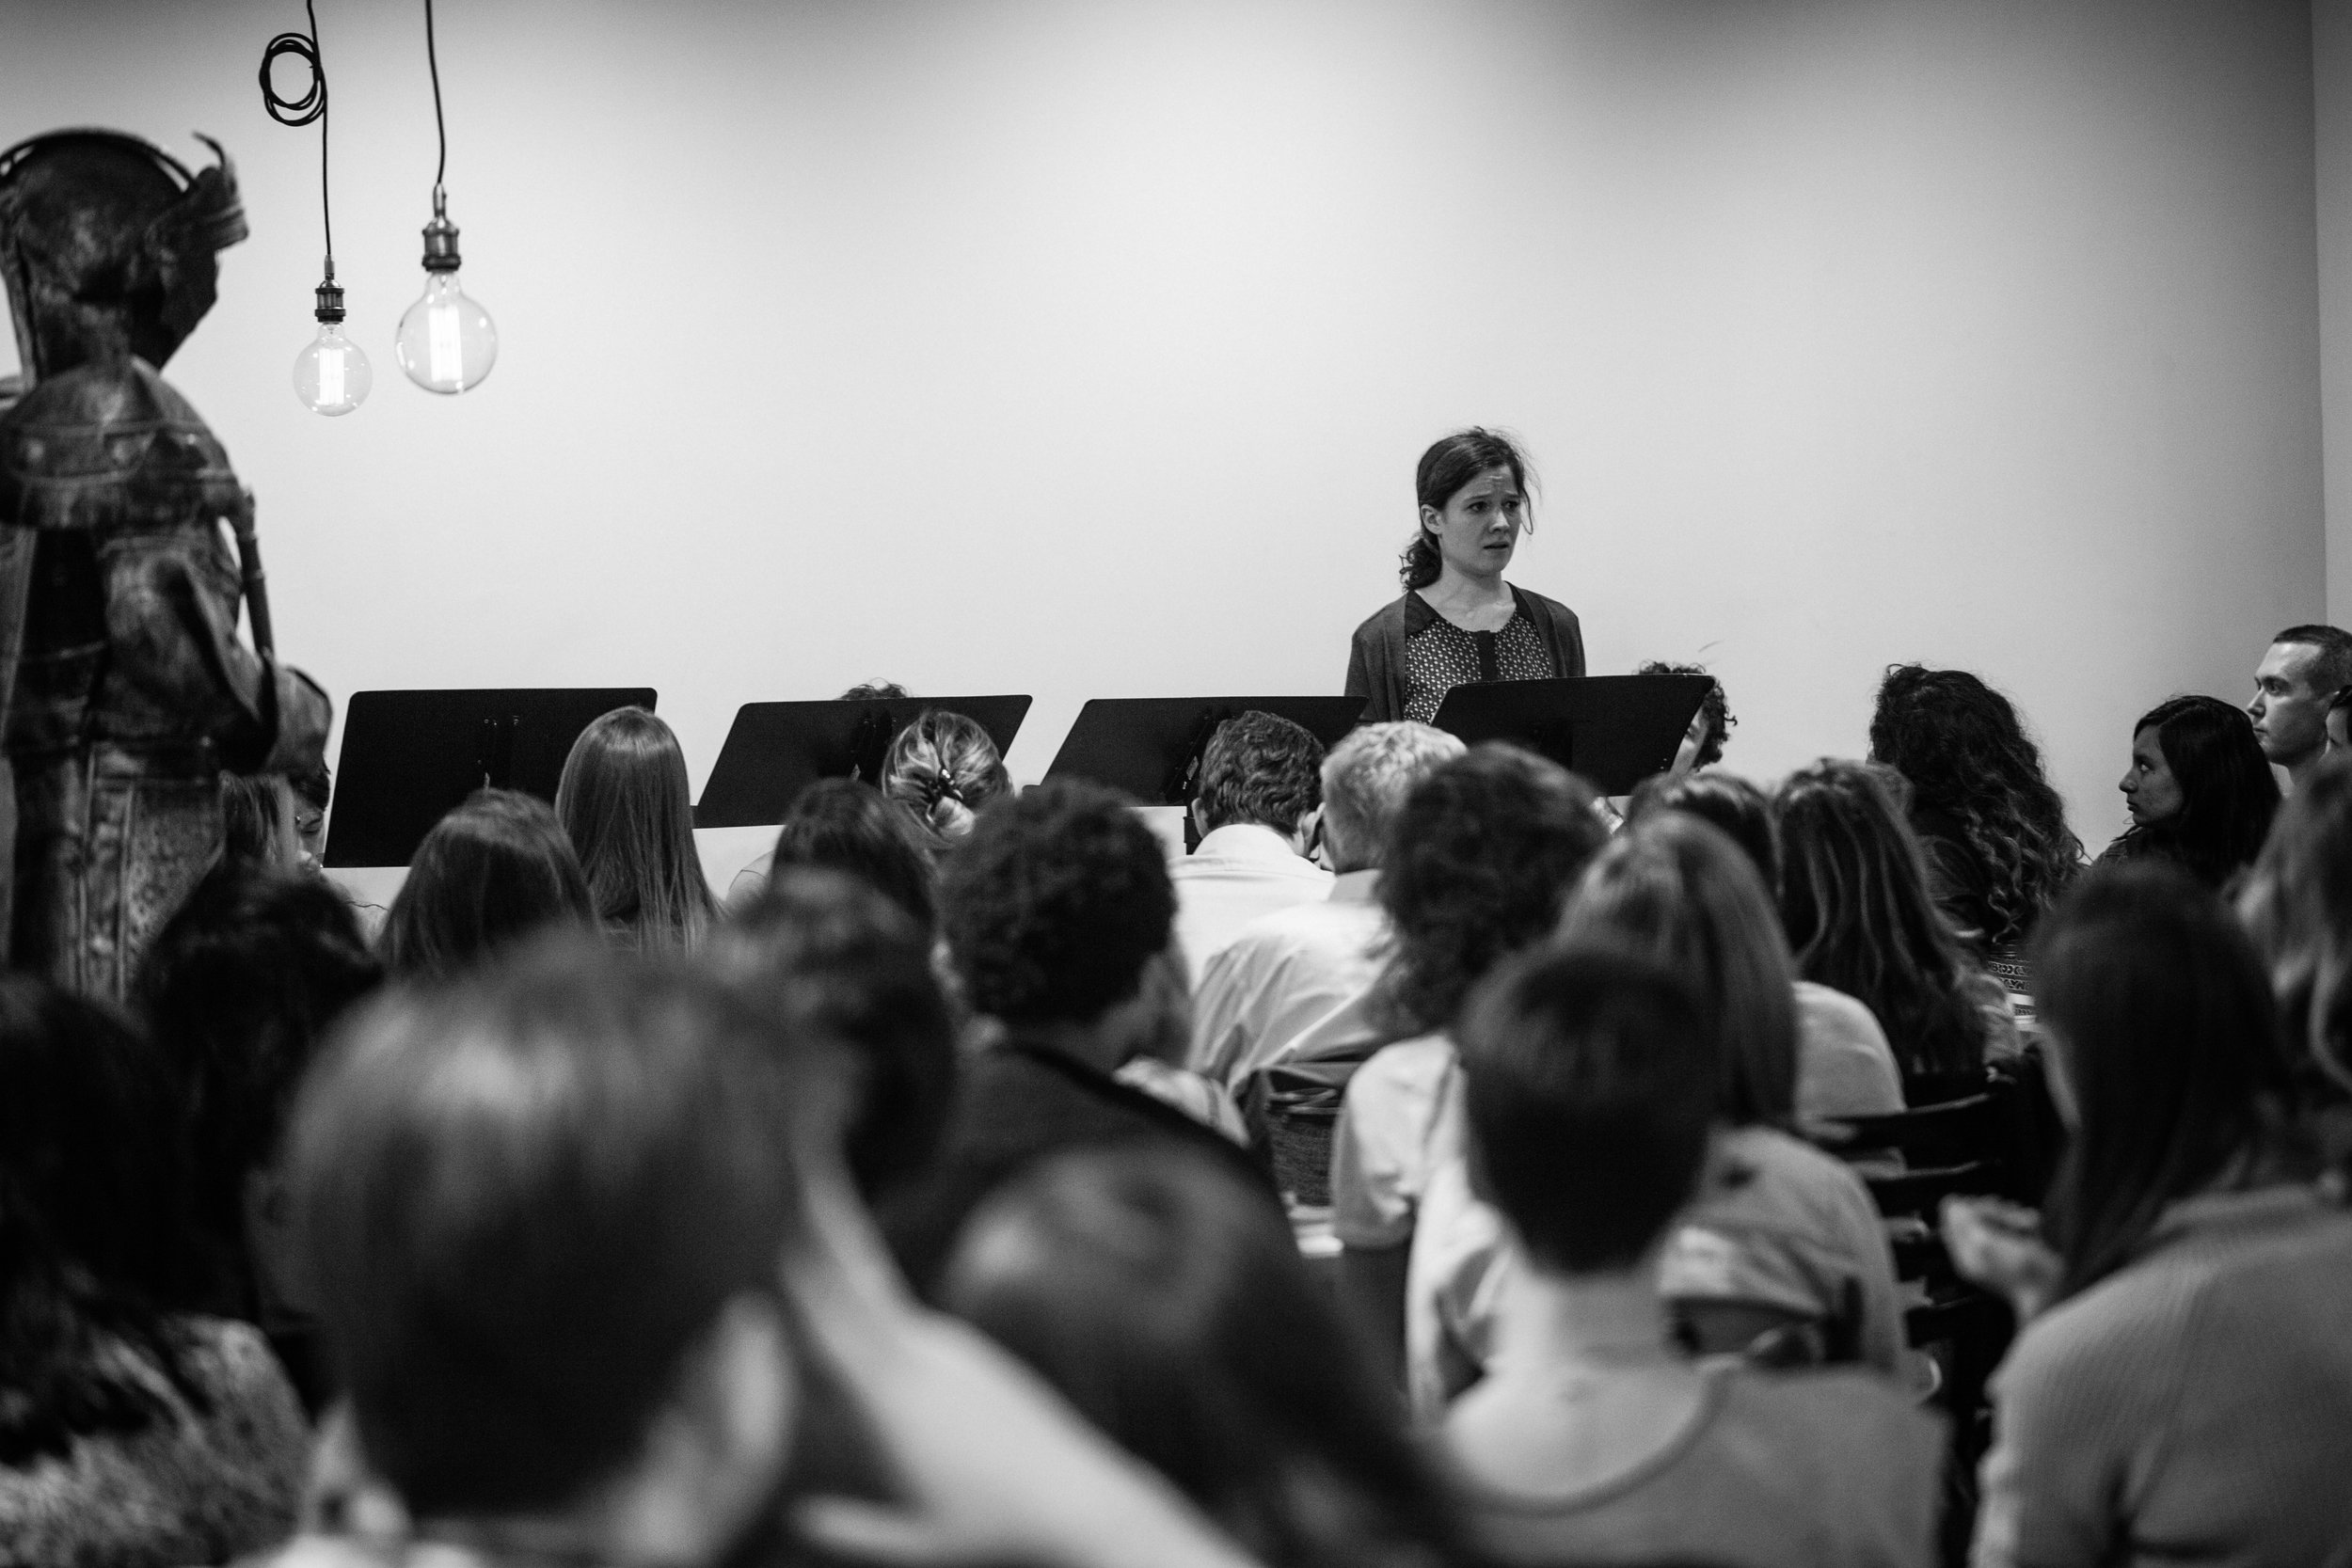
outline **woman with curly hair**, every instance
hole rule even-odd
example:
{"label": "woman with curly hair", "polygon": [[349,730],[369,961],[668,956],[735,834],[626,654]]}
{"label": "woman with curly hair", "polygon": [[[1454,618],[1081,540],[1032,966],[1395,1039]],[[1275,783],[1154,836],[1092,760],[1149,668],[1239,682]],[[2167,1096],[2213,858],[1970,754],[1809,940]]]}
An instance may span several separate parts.
{"label": "woman with curly hair", "polygon": [[2026,990],[2022,948],[2036,923],[2082,865],[2084,848],[2066,825],[2063,803],[2045,777],[2037,747],[2026,735],[2010,701],[1967,671],[1929,669],[1915,664],[1890,667],[1881,686],[1870,729],[1871,760],[1895,769],[1911,786],[1907,819],[1925,851],[1936,902],[2011,990]]}
{"label": "woman with curly hair", "polygon": [[1375,1011],[1384,1013],[1393,1042],[1373,1054],[1348,1082],[1334,1138],[1331,1187],[1342,1281],[1392,1362],[1402,1364],[1406,1269],[1421,1200],[1430,1176],[1460,1148],[1460,1071],[1449,1030],[1474,984],[1505,956],[1549,934],[1570,886],[1609,838],[1591,786],[1556,765],[1513,747],[1488,743],[1436,768],[1409,793],[1392,826],[1378,896],[1394,930],[1392,953],[1375,991]]}
{"label": "woman with curly hair", "polygon": [[1903,1074],[1905,1102],[1914,1106],[1976,1092],[1987,1056],[2018,1051],[2011,1009],[2000,984],[1977,967],[1931,896],[1926,856],[1904,818],[1901,776],[1879,765],[1826,759],[1790,775],[1773,799],[1782,852],[1780,913],[1801,976],[1858,999],[1869,1007],[1885,1032]]}
{"label": "woman with curly hair", "polygon": [[2220,889],[2253,862],[2262,849],[2280,807],[2280,792],[2246,711],[2214,697],[2193,695],[2171,698],[2142,717],[2135,726],[2131,765],[2120,783],[2133,825],[2100,856],[2102,863],[2153,857],[2178,863],[2209,887]]}
{"label": "woman with curly hair", "polygon": [[1523,531],[1532,531],[1528,460],[1509,436],[1474,426],[1445,436],[1422,453],[1416,474],[1419,528],[1401,556],[1402,596],[1360,625],[1354,634],[1344,692],[1369,699],[1361,721],[1432,721],[1447,692],[1461,684],[1583,675],[1585,663],[1579,619],[1565,605],[1506,583],[1503,577]]}
{"label": "woman with curly hair", "polygon": [[995,743],[982,725],[965,715],[940,709],[926,709],[894,736],[882,764],[881,783],[883,794],[905,806],[923,828],[936,849],[945,849],[970,833],[977,810],[1011,792],[1011,782]]}

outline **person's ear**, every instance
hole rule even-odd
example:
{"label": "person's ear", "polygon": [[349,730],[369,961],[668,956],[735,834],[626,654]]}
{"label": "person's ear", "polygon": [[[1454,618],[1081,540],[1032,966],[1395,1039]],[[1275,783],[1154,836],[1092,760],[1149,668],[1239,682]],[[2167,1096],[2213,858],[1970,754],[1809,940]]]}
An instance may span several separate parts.
{"label": "person's ear", "polygon": [[1292,835],[1293,847],[1301,857],[1323,863],[1324,858],[1319,852],[1326,847],[1323,835],[1324,809],[1320,805],[1299,818]]}
{"label": "person's ear", "polygon": [[1424,535],[1434,538],[1442,527],[1442,514],[1437,508],[1424,504],[1420,509],[1421,527]]}

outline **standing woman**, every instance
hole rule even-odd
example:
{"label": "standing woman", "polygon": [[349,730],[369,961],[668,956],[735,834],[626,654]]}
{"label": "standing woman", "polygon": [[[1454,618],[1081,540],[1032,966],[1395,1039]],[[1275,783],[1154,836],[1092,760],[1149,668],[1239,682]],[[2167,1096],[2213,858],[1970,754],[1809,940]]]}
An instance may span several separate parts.
{"label": "standing woman", "polygon": [[681,750],[667,723],[641,706],[609,711],[584,729],[566,758],[554,801],[557,816],[579,858],[597,917],[616,938],[647,951],[695,946],[718,913],[694,847],[690,786]]}
{"label": "standing woman", "polygon": [[1355,632],[1344,693],[1370,699],[1361,721],[1432,721],[1447,692],[1461,684],[1583,675],[1585,663],[1578,617],[1563,604],[1508,584],[1503,578],[1522,531],[1530,527],[1527,463],[1517,446],[1504,435],[1474,427],[1441,438],[1422,454],[1417,472],[1420,528],[1400,559],[1404,595],[1364,622]]}

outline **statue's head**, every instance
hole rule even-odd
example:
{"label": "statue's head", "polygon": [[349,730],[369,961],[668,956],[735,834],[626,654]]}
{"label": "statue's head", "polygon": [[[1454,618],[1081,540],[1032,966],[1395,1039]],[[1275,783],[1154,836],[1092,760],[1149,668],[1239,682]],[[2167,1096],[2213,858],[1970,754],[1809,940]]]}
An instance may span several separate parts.
{"label": "statue's head", "polygon": [[247,235],[231,166],[218,144],[206,139],[219,162],[196,174],[153,144],[119,133],[70,129],[39,136],[0,152],[0,262],[26,386],[92,359],[129,352],[160,368],[215,303],[218,251]]}

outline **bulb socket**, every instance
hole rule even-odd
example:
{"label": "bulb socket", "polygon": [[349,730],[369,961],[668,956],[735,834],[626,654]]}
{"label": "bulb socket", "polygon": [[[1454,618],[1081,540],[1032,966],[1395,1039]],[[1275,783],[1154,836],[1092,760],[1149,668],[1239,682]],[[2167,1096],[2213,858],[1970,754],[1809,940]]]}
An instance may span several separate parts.
{"label": "bulb socket", "polygon": [[458,270],[461,264],[458,245],[459,228],[438,214],[423,228],[423,268],[429,273],[452,272]]}
{"label": "bulb socket", "polygon": [[315,318],[320,324],[339,324],[345,320],[344,290],[329,278],[317,286]]}

